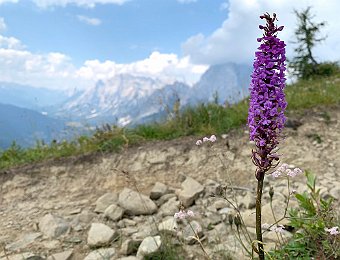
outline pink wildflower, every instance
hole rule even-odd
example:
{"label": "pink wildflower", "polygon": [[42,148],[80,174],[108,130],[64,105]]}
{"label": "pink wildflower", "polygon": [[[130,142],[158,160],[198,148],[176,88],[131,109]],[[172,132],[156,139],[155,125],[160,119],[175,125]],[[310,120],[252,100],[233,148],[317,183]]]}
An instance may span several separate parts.
{"label": "pink wildflower", "polygon": [[284,226],[282,225],[276,225],[278,226],[274,225],[270,230],[275,232],[278,233],[283,233],[284,231]]}
{"label": "pink wildflower", "polygon": [[207,137],[204,137],[203,140],[203,142],[206,142],[211,140]]}
{"label": "pink wildflower", "polygon": [[276,178],[279,177],[282,173],[278,170],[277,170],[273,172],[272,175],[275,179]]}
{"label": "pink wildflower", "polygon": [[330,233],[332,235],[338,235],[339,234],[338,227],[339,226],[337,226],[333,227],[328,229],[329,228],[325,228],[325,231]]}
{"label": "pink wildflower", "polygon": [[262,228],[268,230],[270,226],[271,225],[267,223],[263,223],[265,224],[262,224]]}
{"label": "pink wildflower", "polygon": [[213,135],[208,139],[212,142],[215,142],[217,139],[215,135]]}
{"label": "pink wildflower", "polygon": [[179,219],[183,219],[187,218],[195,216],[194,215],[193,211],[189,210],[188,211],[180,210],[180,211],[174,214],[174,218]]}

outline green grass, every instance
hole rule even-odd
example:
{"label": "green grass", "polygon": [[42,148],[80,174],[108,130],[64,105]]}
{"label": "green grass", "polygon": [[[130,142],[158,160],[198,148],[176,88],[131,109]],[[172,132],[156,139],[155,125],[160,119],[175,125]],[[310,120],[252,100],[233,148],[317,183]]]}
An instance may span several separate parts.
{"label": "green grass", "polygon": [[[104,130],[98,130],[93,136],[81,136],[69,142],[53,143],[48,145],[37,142],[36,146],[28,149],[23,149],[14,143],[11,147],[4,151],[0,151],[0,169],[5,169],[10,167],[53,159],[95,152],[115,152],[125,147],[141,144],[150,140],[168,140],[186,136],[198,136],[227,133],[231,130],[245,125],[246,123],[248,108],[248,98],[236,104],[226,108],[215,104],[201,104],[195,107],[189,107],[184,109],[176,118],[164,122],[145,125],[141,125],[133,129],[121,128],[114,126],[106,126]],[[332,77],[315,79],[307,81],[299,81],[298,83],[287,86],[286,93],[288,104],[288,113],[294,113],[298,111],[303,111],[312,107],[340,104],[340,74]]]}

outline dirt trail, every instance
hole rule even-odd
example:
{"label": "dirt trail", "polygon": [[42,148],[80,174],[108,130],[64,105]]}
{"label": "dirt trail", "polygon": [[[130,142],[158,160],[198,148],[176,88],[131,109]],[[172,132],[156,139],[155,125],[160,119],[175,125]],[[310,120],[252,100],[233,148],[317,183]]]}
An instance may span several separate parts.
{"label": "dirt trail", "polygon": [[[231,132],[226,139],[219,137],[217,142],[211,145],[195,146],[195,138],[189,137],[163,142],[151,142],[139,147],[128,148],[118,154],[93,154],[24,166],[0,172],[0,244],[5,245],[17,240],[23,233],[37,231],[37,223],[41,217],[48,213],[54,213],[61,216],[68,216],[84,210],[92,211],[95,200],[108,191],[119,191],[124,187],[137,188],[147,194],[155,182],[160,181],[175,189],[179,187],[182,174],[188,175],[203,183],[210,179],[235,185],[253,187],[254,181],[254,169],[250,159],[251,144],[249,143],[246,128]],[[314,109],[300,115],[296,115],[290,119],[291,126],[285,129],[286,138],[282,146],[283,161],[305,169],[310,169],[319,176],[320,185],[326,186],[339,180],[340,156],[340,107]],[[46,242],[38,245],[27,246],[27,251],[52,252],[67,248],[64,242],[54,245],[50,245]]]}

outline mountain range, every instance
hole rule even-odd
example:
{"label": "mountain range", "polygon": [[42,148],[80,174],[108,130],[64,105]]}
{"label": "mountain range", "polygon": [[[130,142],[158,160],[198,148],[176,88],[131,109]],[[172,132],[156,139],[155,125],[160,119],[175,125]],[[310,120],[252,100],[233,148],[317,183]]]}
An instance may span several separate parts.
{"label": "mountain range", "polygon": [[55,138],[65,137],[65,128],[71,125],[80,130],[82,126],[96,126],[107,123],[123,126],[131,126],[142,123],[147,123],[159,120],[168,116],[175,102],[179,102],[181,108],[188,106],[215,101],[221,104],[234,103],[247,96],[252,68],[250,66],[231,63],[226,64],[213,65],[203,74],[198,82],[191,86],[185,83],[177,81],[169,83],[158,79],[127,74],[121,74],[107,80],[100,80],[94,86],[83,91],[74,93],[70,95],[65,92],[28,86],[0,82],[0,147],[7,148],[14,139],[19,144],[25,146],[32,145],[36,139],[43,139],[48,142]]}
{"label": "mountain range", "polygon": [[160,114],[166,113],[167,108],[171,108],[176,100],[180,101],[181,107],[202,103],[211,102],[217,97],[220,104],[237,102],[247,96],[250,79],[251,67],[232,63],[211,66],[201,77],[199,81],[192,86],[177,81],[170,84],[159,80],[127,74],[121,74],[106,81],[99,81],[96,85],[82,93],[70,98],[55,112],[55,116],[63,117],[67,116],[73,120],[85,119],[89,124],[97,124],[109,122],[124,126],[130,124],[138,124],[152,121],[160,118]]}
{"label": "mountain range", "polygon": [[18,144],[25,147],[34,145],[39,140],[49,141],[56,138],[58,140],[66,135],[65,131],[66,127],[65,123],[62,120],[51,118],[36,111],[11,105],[4,104],[0,104],[0,148],[8,148],[14,141]]}

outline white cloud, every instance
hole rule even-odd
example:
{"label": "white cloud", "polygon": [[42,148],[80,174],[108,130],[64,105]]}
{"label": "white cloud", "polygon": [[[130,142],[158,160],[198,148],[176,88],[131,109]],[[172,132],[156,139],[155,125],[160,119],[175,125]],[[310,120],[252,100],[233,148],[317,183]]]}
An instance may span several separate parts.
{"label": "white cloud", "polygon": [[185,4],[190,3],[197,2],[197,0],[178,0],[176,1],[182,4]]}
{"label": "white cloud", "polygon": [[324,30],[324,35],[328,35],[327,40],[315,48],[315,54],[319,60],[340,60],[340,31],[338,28],[338,10],[340,10],[340,2],[336,0],[329,0],[326,5],[323,0],[316,0],[312,1],[304,0],[299,1],[293,0],[275,0],[271,1],[263,0],[230,0],[228,8],[229,10],[228,19],[224,21],[222,25],[210,35],[197,34],[189,38],[182,46],[183,53],[189,56],[192,62],[200,64],[216,64],[230,61],[251,63],[254,57],[254,53],[258,45],[255,39],[262,35],[257,25],[264,22],[258,17],[263,13],[267,12],[271,13],[275,12],[279,20],[278,24],[286,27],[278,36],[286,42],[288,58],[293,54],[294,45],[290,41],[294,40],[294,31],[296,27],[296,18],[293,12],[293,9],[302,10],[308,6],[312,6],[312,12],[315,16],[315,22],[327,21],[327,25]]}
{"label": "white cloud", "polygon": [[195,65],[190,62],[189,57],[180,58],[175,54],[163,54],[155,51],[146,59],[126,64],[121,64],[109,60],[102,62],[98,60],[88,60],[81,67],[76,67],[72,62],[71,58],[64,54],[57,52],[52,52],[43,54],[30,52],[19,40],[13,37],[6,37],[0,34],[0,81],[4,81],[41,87],[65,89],[84,88],[91,86],[99,80],[107,80],[119,74],[125,73],[140,76],[144,76],[162,80],[168,82],[173,82],[179,80],[189,83],[197,81],[201,75],[207,68],[207,66],[201,65]]}
{"label": "white cloud", "polygon": [[16,3],[20,0],[0,0],[0,5],[6,3]]}
{"label": "white cloud", "polygon": [[2,32],[6,30],[7,28],[6,24],[3,17],[0,17],[0,32]]}
{"label": "white cloud", "polygon": [[38,7],[45,8],[53,6],[59,6],[64,7],[68,5],[74,5],[82,7],[93,8],[98,4],[114,4],[121,5],[131,0],[32,0]]}
{"label": "white cloud", "polygon": [[16,49],[16,50],[20,49],[24,49],[25,47],[19,40],[13,37],[7,37],[0,35],[0,48],[11,49]]}
{"label": "white cloud", "polygon": [[181,80],[190,83],[197,81],[201,75],[208,67],[204,65],[194,65],[190,63],[188,57],[180,58],[175,54],[163,54],[155,51],[146,59],[127,64],[121,64],[110,61],[101,62],[97,60],[90,60],[85,62],[84,66],[78,69],[76,75],[80,78],[97,81],[98,80],[103,80],[111,78],[116,75],[124,73],[161,79],[168,82],[172,82],[176,80]]}
{"label": "white cloud", "polygon": [[79,21],[83,22],[90,25],[97,26],[101,24],[102,22],[101,20],[97,18],[93,18],[81,15],[78,15],[77,17]]}

